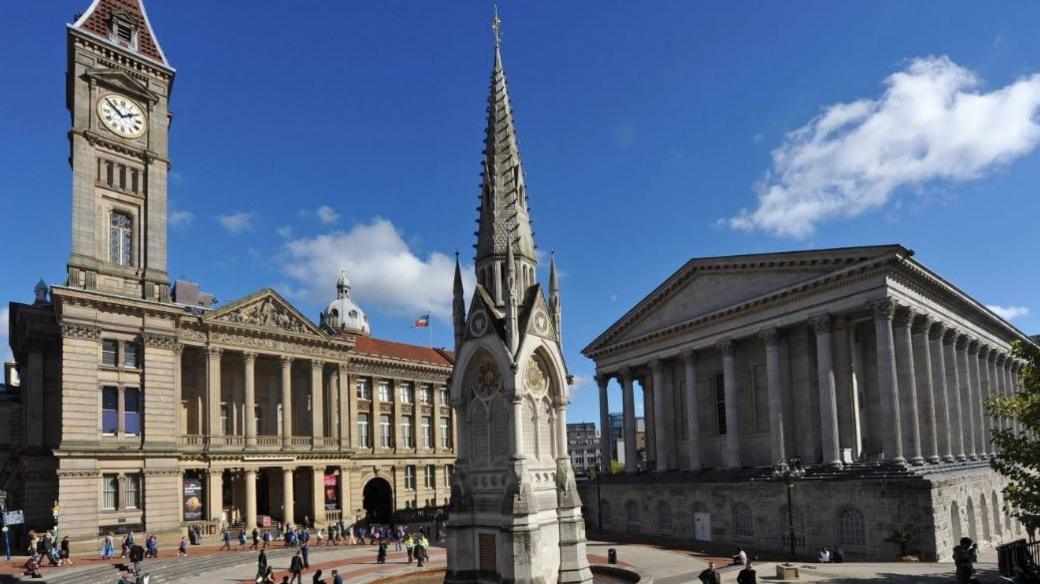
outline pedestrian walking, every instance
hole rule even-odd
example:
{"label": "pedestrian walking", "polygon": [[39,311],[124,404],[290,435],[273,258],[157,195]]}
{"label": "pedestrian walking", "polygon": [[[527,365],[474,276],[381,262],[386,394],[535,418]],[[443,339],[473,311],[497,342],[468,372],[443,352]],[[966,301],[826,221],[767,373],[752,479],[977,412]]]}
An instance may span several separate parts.
{"label": "pedestrian walking", "polygon": [[338,570],[334,569],[332,572],[333,579],[332,584],[344,584],[344,581],[341,575],[339,575]]}
{"label": "pedestrian walking", "polygon": [[240,531],[238,536],[239,550],[242,550],[245,546],[247,542],[247,537],[244,527]]}
{"label": "pedestrian walking", "polygon": [[111,559],[115,557],[114,542],[114,534],[110,532],[103,538],[103,542],[101,556],[104,559]]}
{"label": "pedestrian walking", "polygon": [[67,535],[62,538],[60,545],[60,560],[59,565],[65,565],[69,566],[73,565],[73,561],[71,560],[70,545],[69,537]]}
{"label": "pedestrian walking", "polygon": [[268,564],[268,560],[265,553],[262,549],[259,553],[257,561],[257,576],[261,577],[267,572]]}
{"label": "pedestrian walking", "polygon": [[140,546],[135,544],[130,546],[129,553],[129,558],[133,565],[133,570],[136,575],[140,575],[140,565],[144,558],[144,549]]}
{"label": "pedestrian walking", "polygon": [[187,556],[187,552],[188,548],[187,540],[182,536],[179,543],[178,548],[178,556],[183,557]]}
{"label": "pedestrian walking", "polygon": [[377,564],[385,564],[387,554],[387,550],[385,542],[380,542],[377,552]]}
{"label": "pedestrian walking", "polygon": [[975,572],[974,565],[977,561],[977,546],[969,537],[962,537],[958,546],[955,546],[953,550],[953,558],[955,565],[955,570],[956,580],[958,584],[969,584],[973,578]]}
{"label": "pedestrian walking", "polygon": [[222,538],[223,544],[219,550],[224,550],[231,551],[231,535],[230,530],[224,529],[222,534]]}
{"label": "pedestrian walking", "polygon": [[699,580],[704,584],[721,584],[721,578],[714,561],[709,561],[708,567],[699,574]]}
{"label": "pedestrian walking", "polygon": [[752,567],[752,565],[749,561],[738,574],[737,579],[737,584],[757,584],[757,577],[756,572]]}
{"label": "pedestrian walking", "polygon": [[258,528],[254,527],[251,533],[251,537],[252,541],[251,550],[256,550],[258,549],[260,537]]}
{"label": "pedestrian walking", "polygon": [[262,544],[263,549],[267,549],[269,544],[271,540],[271,534],[269,529],[265,529],[262,536],[263,542],[263,546]]}
{"label": "pedestrian walking", "polygon": [[419,568],[423,567],[428,558],[427,553],[427,548],[422,544],[427,540],[423,537],[421,535],[414,548],[414,555]]}
{"label": "pedestrian walking", "polygon": [[302,573],[304,566],[303,560],[301,557],[301,552],[298,550],[291,559],[290,566],[290,570],[291,578],[287,577],[289,582],[298,582],[303,584]]}
{"label": "pedestrian walking", "polygon": [[305,568],[310,568],[309,561],[309,544],[303,543],[300,547],[300,551],[302,556],[303,564]]}
{"label": "pedestrian walking", "polygon": [[414,545],[414,540],[410,532],[405,539],[404,543],[409,565],[413,560]]}

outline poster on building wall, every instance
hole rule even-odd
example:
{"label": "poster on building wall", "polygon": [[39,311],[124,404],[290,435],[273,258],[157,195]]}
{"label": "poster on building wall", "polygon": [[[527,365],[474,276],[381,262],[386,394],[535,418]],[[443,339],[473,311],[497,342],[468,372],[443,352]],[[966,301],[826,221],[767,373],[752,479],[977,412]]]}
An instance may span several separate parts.
{"label": "poster on building wall", "polygon": [[335,474],[325,474],[324,479],[325,505],[326,511],[333,511],[339,509],[338,496],[339,489],[338,488],[339,476]]}
{"label": "poster on building wall", "polygon": [[192,478],[185,478],[183,481],[183,521],[198,521],[203,519],[203,490],[201,480]]}

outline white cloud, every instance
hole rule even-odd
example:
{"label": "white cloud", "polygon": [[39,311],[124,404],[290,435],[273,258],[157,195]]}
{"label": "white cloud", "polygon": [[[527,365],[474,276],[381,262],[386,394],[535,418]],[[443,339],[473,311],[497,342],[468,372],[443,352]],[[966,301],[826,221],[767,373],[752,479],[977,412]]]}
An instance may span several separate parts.
{"label": "white cloud", "polygon": [[194,221],[194,214],[188,211],[174,210],[169,214],[169,222],[173,227],[178,228],[186,227]]}
{"label": "white cloud", "polygon": [[234,235],[240,234],[246,231],[250,231],[254,228],[257,217],[256,212],[246,212],[242,211],[228,214],[217,215],[217,219],[228,232]]}
{"label": "white cloud", "polygon": [[986,305],[987,308],[1002,318],[1009,321],[1021,317],[1030,315],[1030,310],[1028,307],[1020,306],[1012,306]]}
{"label": "white cloud", "polygon": [[989,92],[978,92],[978,75],[942,56],[914,59],[906,69],[887,77],[885,93],[877,99],[865,99],[827,106],[821,115],[787,136],[782,144],[772,152],[772,168],[756,186],[759,201],[755,210],[742,209],[737,216],[720,221],[735,229],[762,230],[779,236],[808,237],[819,223],[833,219],[854,217],[887,204],[900,188],[919,188],[935,180],[956,183],[975,179],[1032,151],[1040,140],[1040,124],[1035,117],[1040,106],[1040,74],[1031,75]]}
{"label": "white cloud", "polygon": [[[364,309],[382,311],[393,314],[413,316],[428,310],[441,319],[450,322],[455,258],[442,252],[430,252],[424,259],[411,250],[402,235],[390,221],[377,217],[368,223],[356,225],[348,231],[340,231],[287,241],[281,253],[281,270],[294,288],[294,295],[316,303],[324,303],[335,297],[335,286],[341,267],[346,266],[352,285],[352,294]],[[471,269],[463,269],[464,289],[472,292],[475,280]]]}
{"label": "white cloud", "polygon": [[593,384],[593,379],[591,376],[578,374],[573,374],[573,382],[570,387],[570,390],[572,393],[584,388]]}
{"label": "white cloud", "polygon": [[333,208],[327,205],[323,205],[318,208],[316,212],[320,222],[326,225],[334,224],[339,220],[340,216]]}
{"label": "white cloud", "polygon": [[[12,354],[9,345],[9,320],[10,316],[9,312],[9,308],[5,306],[6,307],[0,308],[0,344],[0,355],[4,356],[2,361],[6,361],[12,359]],[[0,383],[2,383],[2,378],[0,378]]]}

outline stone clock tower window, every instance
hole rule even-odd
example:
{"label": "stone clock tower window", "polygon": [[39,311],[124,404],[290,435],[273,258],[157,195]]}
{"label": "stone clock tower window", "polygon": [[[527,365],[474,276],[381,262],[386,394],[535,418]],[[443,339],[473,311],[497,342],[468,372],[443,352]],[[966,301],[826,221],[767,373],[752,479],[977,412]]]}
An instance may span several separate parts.
{"label": "stone clock tower window", "polygon": [[122,212],[114,211],[110,213],[110,262],[121,265],[128,266],[133,266],[133,218],[128,214]]}
{"label": "stone clock tower window", "polygon": [[137,46],[137,39],[136,28],[127,16],[116,12],[111,18],[110,31],[110,40],[119,45],[128,48],[136,50]]}

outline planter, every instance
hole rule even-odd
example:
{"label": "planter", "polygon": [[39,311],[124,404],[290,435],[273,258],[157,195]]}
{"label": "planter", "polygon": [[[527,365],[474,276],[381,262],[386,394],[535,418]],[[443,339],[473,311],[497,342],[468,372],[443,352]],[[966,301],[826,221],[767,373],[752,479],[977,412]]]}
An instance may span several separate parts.
{"label": "planter", "polygon": [[795,580],[799,579],[799,572],[797,566],[778,564],[776,567],[776,577],[781,580]]}

